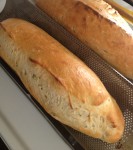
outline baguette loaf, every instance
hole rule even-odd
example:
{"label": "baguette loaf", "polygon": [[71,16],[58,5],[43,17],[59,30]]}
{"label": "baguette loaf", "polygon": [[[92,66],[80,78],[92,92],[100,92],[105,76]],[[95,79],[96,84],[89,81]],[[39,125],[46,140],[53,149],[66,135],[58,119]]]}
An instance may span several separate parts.
{"label": "baguette loaf", "polygon": [[92,70],[91,70],[81,61],[64,47],[54,39],[45,32],[34,25],[23,20],[17,19],[11,19],[3,21],[0,25],[0,55],[14,70],[18,75],[25,86],[29,91],[48,113],[56,119],[65,124],[79,131],[95,138],[98,138],[111,143],[118,141],[121,137],[123,133],[124,127],[124,121],[123,116],[116,102],[110,95],[107,91],[104,86],[99,79]]}
{"label": "baguette loaf", "polygon": [[53,18],[79,39],[84,43],[91,48],[110,64],[116,69],[124,75],[129,78],[133,79],[133,32],[132,30],[127,23],[120,15],[116,10],[112,8],[109,4],[102,0],[36,0],[36,4],[50,16]]}

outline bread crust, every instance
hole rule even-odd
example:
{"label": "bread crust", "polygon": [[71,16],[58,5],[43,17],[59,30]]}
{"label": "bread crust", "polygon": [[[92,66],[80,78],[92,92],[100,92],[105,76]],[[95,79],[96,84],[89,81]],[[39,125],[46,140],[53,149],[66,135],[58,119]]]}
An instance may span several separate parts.
{"label": "bread crust", "polygon": [[23,20],[17,19],[12,19],[4,20],[0,25],[0,55],[14,70],[18,75],[26,87],[29,91],[48,113],[61,122],[83,133],[93,137],[98,138],[111,143],[118,141],[121,137],[123,133],[124,127],[124,119],[122,113],[120,109],[113,98],[109,94],[100,80],[91,69],[90,69],[80,60],[64,47],[54,39],[45,32],[39,28],[34,25]]}
{"label": "bread crust", "polygon": [[46,0],[36,0],[36,3],[39,7],[63,26],[70,32],[74,35],[84,43],[91,48],[105,60],[110,64],[117,70],[127,77],[133,79],[133,32],[132,30],[126,22],[115,9],[112,8],[109,4],[102,0],[57,0],[59,1],[53,0],[50,1]]}

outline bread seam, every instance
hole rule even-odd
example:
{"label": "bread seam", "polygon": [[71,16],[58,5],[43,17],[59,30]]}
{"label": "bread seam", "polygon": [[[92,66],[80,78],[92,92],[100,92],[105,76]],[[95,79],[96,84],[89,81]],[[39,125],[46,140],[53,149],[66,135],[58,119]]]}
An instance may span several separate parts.
{"label": "bread seam", "polygon": [[[31,61],[31,62],[41,66],[41,67],[46,69],[55,79],[56,81],[57,79],[57,83],[58,82],[64,87],[67,92],[70,92],[68,91],[67,91],[66,87],[65,87],[61,81],[60,81],[58,77],[57,77],[51,72],[49,71],[51,70],[47,70],[49,69],[43,66],[45,65],[42,65],[38,62],[35,60],[31,58],[28,59]],[[69,98],[69,104],[72,109],[73,109],[72,106],[70,96],[68,96]]]}

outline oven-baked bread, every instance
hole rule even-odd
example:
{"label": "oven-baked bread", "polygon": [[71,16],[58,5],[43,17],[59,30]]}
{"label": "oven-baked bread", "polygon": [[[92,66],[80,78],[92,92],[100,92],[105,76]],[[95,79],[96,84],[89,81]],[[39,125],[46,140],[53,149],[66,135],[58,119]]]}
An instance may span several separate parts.
{"label": "oven-baked bread", "polygon": [[64,47],[54,39],[41,29],[34,25],[23,20],[17,19],[9,19],[4,21],[0,25],[0,55],[13,69],[18,75],[25,86],[29,91],[48,113],[56,119],[65,124],[81,132],[93,137],[98,138],[111,143],[118,141],[121,137],[123,133],[124,127],[124,120],[121,111],[115,101],[110,95],[107,91],[104,86],[94,72],[90,69],[80,60]]}
{"label": "oven-baked bread", "polygon": [[109,4],[102,0],[36,0],[36,5],[38,6],[50,16],[53,18],[79,39],[84,43],[91,48],[110,64],[121,73],[129,78],[133,79],[133,32],[132,30],[126,22],[115,9],[112,8]]}

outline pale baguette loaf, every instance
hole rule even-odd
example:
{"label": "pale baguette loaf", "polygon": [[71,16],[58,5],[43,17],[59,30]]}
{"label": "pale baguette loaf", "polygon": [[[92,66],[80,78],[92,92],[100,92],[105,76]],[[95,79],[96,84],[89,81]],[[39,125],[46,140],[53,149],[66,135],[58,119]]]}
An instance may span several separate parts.
{"label": "pale baguette loaf", "polygon": [[97,76],[81,61],[64,47],[54,39],[45,32],[34,25],[25,21],[17,19],[10,19],[3,21],[0,25],[0,55],[14,70],[18,75],[26,87],[29,91],[48,113],[61,122],[75,129],[93,137],[98,138],[111,143],[118,141],[121,137],[123,133],[124,127],[124,120],[121,112],[118,106],[113,98],[109,94]]}
{"label": "pale baguette loaf", "polygon": [[84,43],[88,46],[90,47],[104,59],[121,73],[129,78],[133,79],[133,32],[132,30],[126,22],[120,15],[119,13],[103,0],[36,0],[36,4],[50,16],[53,18]]}

